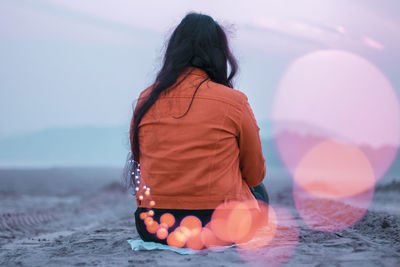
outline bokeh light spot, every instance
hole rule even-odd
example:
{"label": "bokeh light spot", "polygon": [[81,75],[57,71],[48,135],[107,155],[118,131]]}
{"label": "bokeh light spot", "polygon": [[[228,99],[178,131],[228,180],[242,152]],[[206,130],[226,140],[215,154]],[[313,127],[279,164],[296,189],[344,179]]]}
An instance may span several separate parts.
{"label": "bokeh light spot", "polygon": [[148,232],[153,234],[156,233],[159,227],[159,225],[156,221],[152,221],[146,224],[146,228]]}
{"label": "bokeh light spot", "polygon": [[206,248],[212,248],[210,249],[216,248],[219,250],[223,250],[225,245],[230,245],[231,243],[220,239],[220,238],[217,237],[211,228],[211,227],[209,222],[205,227],[203,227],[200,236],[201,234],[201,238],[202,242]]}
{"label": "bokeh light spot", "polygon": [[172,227],[173,226],[175,222],[175,218],[172,214],[168,213],[163,214],[160,218],[160,223],[165,223],[168,227]]}
{"label": "bokeh light spot", "polygon": [[196,250],[199,250],[203,248],[204,246],[204,244],[202,238],[201,231],[202,233],[202,229],[201,227],[199,232],[192,232],[191,236],[188,239],[186,243],[186,247],[189,248]]}
{"label": "bokeh light spot", "polygon": [[144,220],[147,216],[147,213],[145,212],[141,212],[139,216],[140,218],[140,219]]}
{"label": "bokeh light spot", "polygon": [[376,181],[380,180],[394,161],[400,141],[400,112],[398,96],[387,78],[377,67],[363,57],[346,51],[336,50],[319,50],[305,55],[295,60],[289,67],[280,81],[274,100],[271,117],[273,124],[276,145],[281,158],[290,173],[294,176],[299,163],[307,152],[317,144],[326,139],[335,140],[356,145],[365,155],[369,159]]}
{"label": "bokeh light spot", "polygon": [[157,231],[156,235],[158,236],[156,237],[162,240],[166,238],[167,238],[168,234],[168,233],[167,229],[166,229],[162,227],[160,227]]}
{"label": "bokeh light spot", "polygon": [[269,244],[273,238],[274,238],[278,223],[276,214],[273,207],[269,206],[266,202],[259,201],[259,205],[260,209],[254,212],[253,217],[252,215],[253,221],[253,232],[250,240],[243,240],[246,242],[239,242],[237,245],[238,247],[248,249],[257,249],[265,246]]}
{"label": "bokeh light spot", "polygon": [[227,224],[227,220],[230,214],[233,209],[239,202],[235,201],[231,201],[229,202],[225,202],[221,204],[214,210],[210,223],[210,227],[213,233],[220,239],[226,241],[231,241],[230,236],[228,230],[226,226]]}
{"label": "bokeh light spot", "polygon": [[180,225],[181,227],[185,227],[187,229],[191,232],[191,235],[196,235],[200,234],[202,226],[201,220],[195,216],[187,216],[181,221]]}
{"label": "bokeh light spot", "polygon": [[[273,233],[262,233],[263,231],[269,232],[268,228],[260,228],[261,233],[260,235],[256,234],[255,238],[247,244],[248,246],[238,248],[237,251],[239,256],[248,264],[252,266],[279,266],[287,262],[293,254],[296,249],[299,242],[299,231],[297,221],[289,210],[280,206],[270,205],[269,207],[271,219],[268,220],[268,223],[272,229]],[[268,238],[265,241],[264,238]]]}
{"label": "bokeh light spot", "polygon": [[251,235],[248,235],[251,233],[252,221],[252,215],[249,210],[247,206],[243,203],[238,203],[233,209],[230,213],[227,219],[227,223],[226,227],[228,236],[229,236],[229,240],[236,243],[245,240],[251,239]]}
{"label": "bokeh light spot", "polygon": [[371,189],[375,184],[374,173],[368,159],[362,151],[355,145],[343,143],[335,141],[327,140],[316,145],[308,151],[300,161],[295,173],[295,182],[305,190],[311,194],[321,198],[338,198],[354,196]]}
{"label": "bokeh light spot", "polygon": [[168,235],[167,242],[168,245],[171,246],[180,248],[184,247],[184,246],[186,242],[187,238],[184,234],[179,231],[174,231]]}

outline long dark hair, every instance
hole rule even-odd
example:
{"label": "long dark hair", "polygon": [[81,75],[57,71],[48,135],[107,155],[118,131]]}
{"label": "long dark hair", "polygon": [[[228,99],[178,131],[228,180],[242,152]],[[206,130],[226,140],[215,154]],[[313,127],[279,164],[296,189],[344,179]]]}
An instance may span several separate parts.
{"label": "long dark hair", "polygon": [[[178,86],[190,73],[189,71],[183,79],[176,83],[183,71],[190,67],[194,67],[199,68],[205,71],[211,81],[233,88],[232,80],[238,69],[237,61],[230,51],[227,38],[223,28],[210,16],[198,13],[188,13],[174,30],[168,42],[167,48],[163,60],[163,65],[156,77],[154,85],[146,99],[141,100],[141,104],[136,107],[131,121],[130,132],[130,146],[131,151],[128,156],[128,162],[139,162],[139,149],[138,126],[142,118],[159,97],[162,92],[173,89],[172,85]],[[230,72],[228,76],[228,65],[229,63]],[[192,101],[198,88],[193,95]]]}

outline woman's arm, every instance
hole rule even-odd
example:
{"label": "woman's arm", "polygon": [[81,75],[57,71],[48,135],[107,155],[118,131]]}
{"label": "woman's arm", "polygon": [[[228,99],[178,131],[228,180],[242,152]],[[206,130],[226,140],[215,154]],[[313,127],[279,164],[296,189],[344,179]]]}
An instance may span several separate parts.
{"label": "woman's arm", "polygon": [[266,173],[265,160],[263,156],[262,151],[261,141],[259,136],[259,132],[260,128],[258,127],[252,110],[249,104],[246,96],[244,95],[241,118],[240,122],[239,143],[239,151],[240,167],[242,174],[243,178],[247,183],[249,187],[254,187],[260,184],[264,178]]}

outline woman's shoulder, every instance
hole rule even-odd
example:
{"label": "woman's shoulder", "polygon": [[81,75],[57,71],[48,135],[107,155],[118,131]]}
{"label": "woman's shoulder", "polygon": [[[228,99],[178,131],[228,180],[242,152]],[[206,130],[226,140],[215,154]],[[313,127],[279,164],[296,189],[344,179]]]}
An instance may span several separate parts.
{"label": "woman's shoulder", "polygon": [[155,85],[156,84],[153,84],[149,86],[143,90],[139,93],[139,97],[137,99],[137,104],[139,104],[146,100],[150,94],[151,92],[151,91]]}
{"label": "woman's shoulder", "polygon": [[235,88],[232,88],[212,81],[208,81],[207,86],[208,90],[204,91],[203,96],[205,96],[219,100],[224,101],[236,106],[242,106],[245,100],[246,101],[247,100],[247,96],[241,91]]}
{"label": "woman's shoulder", "polygon": [[139,96],[139,100],[140,99],[147,97],[150,94],[152,89],[155,85],[156,84],[152,84],[150,85],[140,92]]}

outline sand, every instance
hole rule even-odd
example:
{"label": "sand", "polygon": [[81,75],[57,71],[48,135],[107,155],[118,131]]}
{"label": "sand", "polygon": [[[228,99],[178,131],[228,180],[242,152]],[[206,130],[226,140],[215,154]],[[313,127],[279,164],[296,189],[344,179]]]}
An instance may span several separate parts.
{"label": "sand", "polygon": [[293,266],[400,266],[400,183],[395,182],[389,186],[378,186],[373,202],[366,214],[358,223],[344,230],[332,232],[322,232],[316,231],[306,225],[296,210],[291,195],[290,180],[280,171],[272,172],[271,179],[265,182],[271,198],[271,204],[281,208],[284,219],[275,241],[266,248],[250,251],[237,248],[231,248],[218,252],[207,249],[196,255],[181,255],[168,251],[132,251],[126,240],[139,238],[135,228],[133,213],[136,209],[134,198],[120,184],[121,171],[117,169],[73,169],[57,168],[53,169],[19,170],[0,170],[1,187],[0,192],[0,266],[137,266],[141,265],[152,266],[274,266],[278,265]]}

